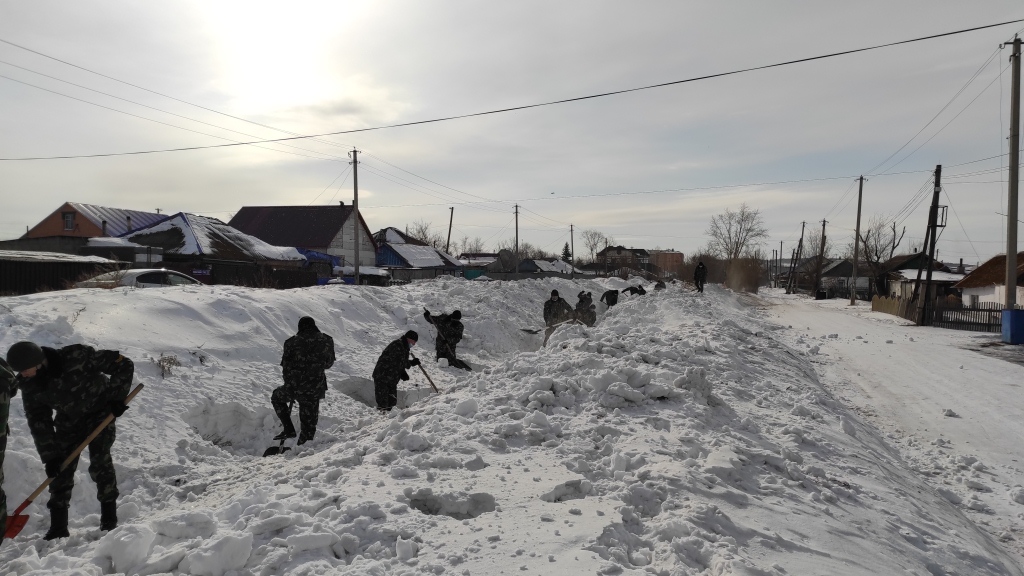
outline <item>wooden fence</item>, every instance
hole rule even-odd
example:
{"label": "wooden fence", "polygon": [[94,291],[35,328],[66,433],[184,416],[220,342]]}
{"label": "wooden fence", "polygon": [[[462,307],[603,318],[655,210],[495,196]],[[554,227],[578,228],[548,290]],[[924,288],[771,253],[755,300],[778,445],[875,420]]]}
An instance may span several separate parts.
{"label": "wooden fence", "polygon": [[[964,306],[960,300],[955,298],[938,298],[930,311],[929,325],[940,328],[995,333],[1001,333],[1001,322],[1003,305],[998,303],[982,303],[972,306]],[[872,300],[872,310],[898,316],[917,323],[917,300],[876,296]],[[1022,309],[1017,304],[1016,309]]]}
{"label": "wooden fence", "polygon": [[872,311],[880,312],[898,316],[913,322],[917,323],[917,301],[913,300],[896,297],[892,298],[888,297],[881,297],[876,295],[872,299]]}

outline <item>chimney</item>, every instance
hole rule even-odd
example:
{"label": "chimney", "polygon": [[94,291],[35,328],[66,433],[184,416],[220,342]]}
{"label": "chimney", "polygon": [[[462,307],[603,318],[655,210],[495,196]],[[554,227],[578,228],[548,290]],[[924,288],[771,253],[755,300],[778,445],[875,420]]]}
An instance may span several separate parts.
{"label": "chimney", "polygon": [[102,224],[102,236],[107,236],[107,221],[103,219]]}
{"label": "chimney", "polygon": [[339,201],[340,206],[344,207],[345,205],[344,201],[342,200]]}
{"label": "chimney", "polygon": [[126,216],[127,230],[125,231],[129,232],[132,230],[131,219],[130,215]]}
{"label": "chimney", "polygon": [[965,270],[962,257],[961,259],[960,257],[959,264],[957,270],[958,273],[963,274]]}

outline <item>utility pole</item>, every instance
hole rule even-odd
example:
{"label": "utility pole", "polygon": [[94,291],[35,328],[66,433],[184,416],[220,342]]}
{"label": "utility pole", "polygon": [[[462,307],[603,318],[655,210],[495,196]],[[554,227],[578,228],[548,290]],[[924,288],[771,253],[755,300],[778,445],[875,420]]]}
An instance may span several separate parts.
{"label": "utility pole", "polygon": [[780,245],[776,267],[777,272],[776,277],[776,288],[779,288],[781,283],[780,279],[781,277],[781,264],[783,257],[783,241],[780,241]]}
{"label": "utility pole", "polygon": [[445,252],[449,254],[450,244],[451,232],[452,228],[453,214],[454,207],[450,207],[450,219],[448,235],[446,244],[446,248]]}
{"label": "utility pole", "polygon": [[850,299],[850,306],[856,305],[856,288],[858,269],[859,257],[860,233],[862,198],[864,178],[861,174],[859,180],[858,203],[855,232],[855,247],[852,271],[852,277],[850,287],[851,292]]}
{"label": "utility pole", "polygon": [[358,175],[357,171],[358,161],[357,157],[358,153],[358,149],[354,148],[349,155],[352,159],[354,195],[353,202],[353,224],[354,240],[353,244],[354,248],[354,270],[353,277],[354,285],[358,286],[360,283],[360,276],[359,272],[360,262],[360,241],[359,243],[360,221],[358,207]]}
{"label": "utility pole", "polygon": [[519,263],[520,263],[519,254],[519,245],[518,222],[518,217],[519,213],[518,204],[515,204],[515,250],[516,262],[515,273],[518,273]]}
{"label": "utility pole", "polygon": [[573,224],[570,224],[570,263],[571,269],[570,273],[571,279],[574,279],[575,266],[574,245],[574,228]]}
{"label": "utility pole", "polygon": [[[927,268],[924,292],[918,300],[918,325],[931,325],[931,320],[927,316],[929,307],[930,295],[930,288],[934,263],[935,246],[937,238],[938,216],[938,204],[941,187],[941,165],[937,165],[934,174],[934,182],[933,199],[929,215],[929,228],[926,234],[926,243],[922,247],[922,252],[926,247],[928,251],[928,257],[926,261]],[[919,281],[915,285],[915,297],[918,293],[917,287]],[[919,266],[919,278],[921,270]]]}
{"label": "utility pole", "polygon": [[806,222],[802,222],[801,235],[798,246],[793,255],[793,258],[789,272],[789,276],[786,293],[789,294],[796,291],[799,283],[794,280],[796,276],[796,268],[800,258],[801,257],[804,233]]}
{"label": "utility pole", "polygon": [[817,293],[820,289],[824,260],[824,253],[826,238],[826,234],[825,229],[827,221],[823,219],[822,222],[822,227],[820,247],[815,276],[814,287],[815,296],[817,297]]}
{"label": "utility pole", "polygon": [[[1020,137],[1019,133],[1020,117],[1020,75],[1021,39],[1015,35],[1013,43],[1013,51],[1010,58],[1012,62],[1010,139],[1009,160],[1009,171],[1006,262],[1005,271],[1005,299],[1004,310],[1014,310],[1016,303],[1017,267],[1017,232],[1019,169],[1019,157]],[[1008,334],[1004,327],[1003,335]]]}

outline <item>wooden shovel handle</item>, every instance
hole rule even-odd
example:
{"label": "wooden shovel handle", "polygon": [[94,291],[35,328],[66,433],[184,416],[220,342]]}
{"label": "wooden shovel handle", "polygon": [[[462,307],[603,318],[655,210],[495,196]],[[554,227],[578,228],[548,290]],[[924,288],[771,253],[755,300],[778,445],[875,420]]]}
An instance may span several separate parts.
{"label": "wooden shovel handle", "polygon": [[[423,367],[421,363],[417,365],[421,371],[428,381],[435,392],[436,393],[440,393],[440,391],[433,382]],[[418,359],[410,352],[410,356],[414,359]]]}
{"label": "wooden shovel handle", "polygon": [[[112,414],[108,414],[104,419],[86,439],[63,461],[60,468],[60,472],[64,471],[84,450],[116,417]],[[52,482],[56,478],[47,478],[13,513],[14,516],[21,514]],[[141,383],[134,388],[124,400],[125,406],[145,387]]]}

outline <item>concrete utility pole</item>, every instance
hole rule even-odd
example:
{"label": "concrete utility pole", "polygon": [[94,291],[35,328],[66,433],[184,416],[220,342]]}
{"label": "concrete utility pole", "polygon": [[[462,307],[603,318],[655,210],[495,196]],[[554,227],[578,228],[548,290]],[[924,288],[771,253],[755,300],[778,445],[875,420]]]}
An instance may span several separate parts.
{"label": "concrete utility pole", "polygon": [[573,224],[570,224],[570,262],[571,270],[570,274],[572,279],[574,279],[575,266],[574,247],[574,228]]}
{"label": "concrete utility pole", "polygon": [[450,242],[452,226],[453,217],[453,213],[454,207],[450,207],[450,219],[448,235],[446,244],[446,248],[445,252],[449,254],[450,248]]}
{"label": "concrete utility pole", "polygon": [[519,212],[518,203],[515,206],[515,257],[516,263],[514,272],[518,274],[519,263],[520,265],[519,245],[518,222],[518,218]]}
{"label": "concrete utility pole", "polygon": [[1015,35],[1013,43],[1013,51],[1010,58],[1012,62],[1011,101],[1011,115],[1009,143],[1009,175],[1008,198],[1006,262],[1005,271],[1005,310],[1014,310],[1016,302],[1017,267],[1017,232],[1019,169],[1019,157],[1020,137],[1019,133],[1020,117],[1020,75],[1021,39]]}
{"label": "concrete utility pole", "polygon": [[358,162],[357,158],[358,152],[354,147],[350,154],[352,160],[354,189],[353,208],[353,220],[354,240],[353,244],[354,248],[354,270],[353,277],[354,285],[358,286],[360,283],[360,275],[359,271],[360,263],[359,253],[360,249],[359,235],[360,229],[360,224],[358,208],[358,175],[357,170]]}
{"label": "concrete utility pole", "polygon": [[850,287],[851,292],[850,299],[850,306],[856,305],[856,284],[857,280],[859,256],[860,234],[862,199],[864,177],[860,176],[859,180],[858,203],[855,233],[855,247],[852,271],[852,277]]}

